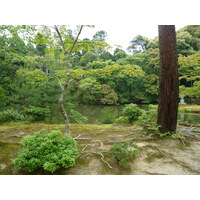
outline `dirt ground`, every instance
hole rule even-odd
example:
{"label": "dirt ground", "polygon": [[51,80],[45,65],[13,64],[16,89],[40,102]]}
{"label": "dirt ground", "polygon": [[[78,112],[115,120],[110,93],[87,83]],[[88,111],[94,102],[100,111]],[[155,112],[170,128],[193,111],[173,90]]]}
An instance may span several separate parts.
{"label": "dirt ground", "polygon": [[[72,124],[71,129],[72,135],[77,141],[80,155],[76,162],[76,166],[69,169],[62,169],[53,174],[58,175],[58,174],[65,175],[196,175],[200,174],[200,158],[199,154],[200,150],[200,141],[198,139],[191,139],[187,138],[183,140],[177,139],[169,139],[165,138],[157,139],[158,138],[145,140],[148,136],[143,132],[142,128],[136,125],[117,125],[113,124],[108,125],[76,124]],[[64,130],[64,125],[50,124],[33,124],[11,123],[11,124],[0,125],[0,174],[8,174],[13,175],[22,174],[31,174],[24,170],[16,170],[11,163],[11,159],[15,158],[20,147],[19,142],[22,137],[33,133],[44,128],[48,132],[52,130]],[[113,156],[110,152],[110,149],[115,142],[129,141],[130,140],[138,146],[140,153],[130,161],[127,165],[123,167],[118,164]],[[186,135],[191,132],[196,134],[200,134],[200,127],[197,125],[188,127],[179,125],[178,130]],[[36,175],[43,174],[51,174],[42,170],[32,173]]]}

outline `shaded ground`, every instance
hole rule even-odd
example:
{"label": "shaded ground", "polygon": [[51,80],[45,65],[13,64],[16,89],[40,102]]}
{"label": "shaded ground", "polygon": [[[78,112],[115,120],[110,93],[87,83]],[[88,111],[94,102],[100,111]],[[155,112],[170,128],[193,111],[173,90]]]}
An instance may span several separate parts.
{"label": "shaded ground", "polygon": [[[128,126],[130,125],[108,125],[80,124],[72,124],[71,126],[72,136],[77,139],[80,156],[77,160],[75,167],[66,170],[58,170],[55,174],[91,175],[93,174],[97,175],[112,174],[159,174],[174,174],[181,175],[200,174],[200,158],[199,154],[200,150],[200,142],[197,138],[184,140],[174,139],[164,139],[146,140],[146,136],[143,132],[141,128],[136,125]],[[20,147],[19,142],[22,137],[42,129],[46,129],[46,132],[58,129],[64,131],[64,125],[50,124],[34,124],[10,123],[12,124],[0,125],[0,174],[31,174],[24,171],[15,170],[10,161],[15,157]],[[141,153],[138,155],[124,167],[119,166],[114,158],[109,151],[113,143],[117,141],[124,141],[133,139],[134,138],[142,138],[132,141],[137,144]],[[200,127],[196,125],[193,127],[179,126],[179,132],[183,133],[185,136],[189,135],[200,134]],[[32,174],[50,174],[41,170]]]}

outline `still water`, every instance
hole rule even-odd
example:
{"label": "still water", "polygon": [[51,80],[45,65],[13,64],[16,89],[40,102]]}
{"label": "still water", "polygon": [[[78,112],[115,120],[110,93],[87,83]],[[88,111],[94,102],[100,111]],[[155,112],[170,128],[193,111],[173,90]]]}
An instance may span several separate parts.
{"label": "still water", "polygon": [[[122,113],[123,108],[124,106],[123,105],[115,106],[109,106],[91,105],[79,105],[75,107],[75,110],[81,113],[82,115],[87,117],[88,119],[86,123],[89,124],[100,124],[102,116],[105,115],[105,111],[106,111],[112,114],[114,118],[118,118]],[[190,113],[182,112],[178,114],[178,120],[183,121],[181,122],[196,123],[200,123],[200,113]],[[60,113],[61,112],[55,112],[51,114],[52,118],[51,121],[54,123],[64,123],[63,119]],[[148,105],[139,105],[140,108],[146,110],[148,110]],[[60,110],[57,108],[55,108],[56,111]]]}
{"label": "still water", "polygon": [[[123,105],[117,106],[106,106],[88,105],[79,105],[81,106],[76,106],[75,110],[79,112],[88,118],[88,121],[85,123],[92,124],[96,124],[101,123],[101,118],[104,113],[105,109],[109,108],[110,111],[113,115],[116,118],[120,116],[122,112],[124,106]],[[180,112],[182,113],[178,113],[178,120],[183,121],[190,123],[200,123],[200,113],[196,113]],[[140,108],[146,110],[148,110],[148,105],[139,105]]]}

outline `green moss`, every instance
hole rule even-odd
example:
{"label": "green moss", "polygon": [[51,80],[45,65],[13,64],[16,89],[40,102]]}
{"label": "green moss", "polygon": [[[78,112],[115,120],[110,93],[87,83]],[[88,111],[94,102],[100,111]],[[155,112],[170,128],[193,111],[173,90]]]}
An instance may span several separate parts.
{"label": "green moss", "polygon": [[185,149],[185,147],[182,143],[178,143],[177,146],[178,149],[183,150]]}
{"label": "green moss", "polygon": [[[128,139],[134,137],[138,137],[138,135],[141,131],[134,132],[135,129],[140,127],[137,125],[126,125],[104,124],[100,125],[94,124],[72,124],[70,125],[72,136],[73,138],[81,134],[84,134],[80,137],[86,137],[103,141],[106,145],[108,140],[114,139],[115,140],[119,140]],[[102,174],[113,174],[117,175],[128,174],[133,174],[133,169],[128,165],[124,167],[119,166],[113,157],[110,153],[104,153],[104,158],[113,168],[109,168],[106,164],[102,162],[99,156],[89,156],[83,159],[76,159],[76,167],[68,170],[63,170],[61,169],[54,174],[77,174],[83,171],[87,173],[87,169],[91,167],[89,164],[93,159],[98,159],[101,165],[101,169],[98,170],[98,173]],[[64,124],[56,124],[34,123],[25,123],[20,122],[16,123],[11,123],[0,125],[0,135],[6,136],[12,135],[27,134],[31,134],[37,131],[42,129],[46,129],[46,133],[55,130],[60,130],[64,133],[65,128]],[[6,165],[5,168],[0,170],[0,174],[27,174],[27,172],[14,170],[14,169],[10,161],[11,159],[15,158],[17,152],[21,145],[15,144],[4,144],[0,142],[0,164]],[[164,156],[159,153],[156,147],[154,148],[147,145],[140,148],[140,151],[147,152],[149,148],[156,152],[149,154],[146,161],[148,162],[152,162],[157,159],[162,159]],[[161,146],[165,146],[169,142],[174,141],[175,145],[175,148],[180,149],[185,147],[181,142],[173,140],[168,141],[167,139],[160,139],[158,140],[150,141],[150,144],[155,143]],[[85,151],[87,152],[92,151],[98,152],[102,150],[109,151],[109,146],[105,145],[106,149],[100,149],[100,143],[91,143],[95,146],[88,146]],[[21,138],[6,138],[0,137],[0,141],[7,142],[19,142]],[[81,139],[78,143],[79,153],[88,143],[88,141],[82,141]],[[43,170],[39,170],[33,174],[49,174]],[[190,145],[190,142],[184,141],[186,147]],[[90,173],[88,170],[88,174]]]}
{"label": "green moss", "polygon": [[11,159],[15,157],[18,150],[19,150],[20,146],[17,144],[8,144],[0,142],[0,163],[1,165],[5,165],[5,168],[1,169],[0,172],[1,175],[13,174],[13,167],[11,161]]}
{"label": "green moss", "polygon": [[148,162],[152,162],[156,159],[160,159],[165,157],[160,153],[150,153],[146,159],[144,159]]}
{"label": "green moss", "polygon": [[89,164],[90,160],[88,159],[77,159],[76,164],[77,166],[82,165],[86,166],[87,165]]}

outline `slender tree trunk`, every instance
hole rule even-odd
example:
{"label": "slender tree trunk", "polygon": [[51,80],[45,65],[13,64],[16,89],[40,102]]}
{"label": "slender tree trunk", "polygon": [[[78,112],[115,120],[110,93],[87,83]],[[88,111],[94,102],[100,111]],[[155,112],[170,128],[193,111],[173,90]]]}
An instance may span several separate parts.
{"label": "slender tree trunk", "polygon": [[158,110],[158,125],[160,125],[161,126],[160,131],[163,132],[171,132],[171,133],[176,131],[177,123],[178,104],[179,100],[179,90],[178,67],[178,63],[176,43],[176,39],[175,26],[173,25],[160,25],[158,26],[159,32],[160,57],[160,92]]}
{"label": "slender tree trunk", "polygon": [[77,36],[74,41],[69,51],[66,49],[65,44],[65,43],[59,30],[57,26],[55,25],[54,27],[57,33],[61,43],[61,45],[65,54],[66,58],[66,77],[64,85],[61,84],[59,80],[58,79],[61,88],[62,90],[60,97],[58,101],[59,107],[60,105],[60,110],[64,120],[65,124],[65,131],[67,135],[70,135],[70,128],[69,119],[66,111],[64,107],[64,101],[66,94],[68,86],[70,82],[70,76],[71,78],[70,70],[71,66],[70,61],[72,53],[73,50],[77,42],[83,28],[83,25],[81,25],[81,26],[77,35]]}
{"label": "slender tree trunk", "polygon": [[70,129],[68,116],[66,111],[64,107],[64,100],[66,93],[67,86],[66,84],[63,88],[62,86],[62,92],[59,99],[58,103],[59,103],[61,113],[63,117],[65,124],[65,131],[67,135],[70,135]]}

